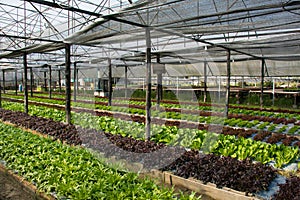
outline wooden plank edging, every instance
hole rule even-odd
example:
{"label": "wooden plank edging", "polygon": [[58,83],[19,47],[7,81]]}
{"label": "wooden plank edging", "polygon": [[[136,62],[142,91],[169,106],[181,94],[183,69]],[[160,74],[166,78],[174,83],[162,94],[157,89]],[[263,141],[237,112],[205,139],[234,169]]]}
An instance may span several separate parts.
{"label": "wooden plank edging", "polygon": [[186,179],[175,175],[169,172],[162,172],[158,170],[151,170],[151,171],[148,175],[152,178],[154,178],[158,179],[164,183],[168,184],[172,186],[177,186],[185,188],[198,193],[201,194],[209,196],[214,199],[217,200],[259,200],[259,199],[253,196],[246,196],[246,193],[244,192],[237,191],[230,188],[225,187],[221,188],[217,188],[215,184],[210,183],[204,184],[200,181],[192,178]]}

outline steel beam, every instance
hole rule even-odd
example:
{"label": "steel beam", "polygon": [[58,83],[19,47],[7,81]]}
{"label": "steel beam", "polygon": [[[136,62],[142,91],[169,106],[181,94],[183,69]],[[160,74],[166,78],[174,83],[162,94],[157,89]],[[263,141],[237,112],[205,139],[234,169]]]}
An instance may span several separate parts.
{"label": "steel beam", "polygon": [[27,67],[28,69],[27,62],[27,57],[26,53],[24,53],[23,58],[23,70],[24,70],[23,74],[24,78],[23,77],[24,84],[23,82],[24,88],[24,112],[27,113],[28,113],[28,94],[27,79]]}
{"label": "steel beam", "polygon": [[30,69],[30,96],[33,97],[33,70],[31,66]]}
{"label": "steel beam", "polygon": [[108,75],[108,106],[111,106],[112,104],[112,89],[113,91],[112,86],[112,69],[111,60],[109,57],[108,62],[108,66],[109,70]]}
{"label": "steel beam", "polygon": [[65,96],[66,102],[65,106],[66,116],[66,122],[67,124],[71,124],[71,59],[70,48],[70,44],[65,44],[65,63],[66,67],[65,68],[65,75],[66,87]]}
{"label": "steel beam", "polygon": [[207,63],[205,60],[204,65],[204,97],[203,101],[206,102],[207,102]]}
{"label": "steel beam", "polygon": [[48,83],[49,87],[49,97],[51,100],[52,96],[52,68],[50,64],[49,67],[49,85]]}
{"label": "steel beam", "polygon": [[146,47],[147,45],[146,52],[146,87],[147,85],[146,94],[146,117],[145,136],[145,140],[150,140],[151,134],[151,84],[151,46],[150,29],[148,26],[146,29],[145,27],[146,41]]}
{"label": "steel beam", "polygon": [[260,101],[260,107],[263,108],[263,98],[264,86],[264,82],[265,66],[265,59],[262,59],[261,70],[261,86]]}
{"label": "steel beam", "polygon": [[230,61],[231,54],[230,50],[227,50],[227,78],[226,89],[225,110],[225,117],[228,118],[229,105],[230,93],[230,87],[231,71],[231,59]]}

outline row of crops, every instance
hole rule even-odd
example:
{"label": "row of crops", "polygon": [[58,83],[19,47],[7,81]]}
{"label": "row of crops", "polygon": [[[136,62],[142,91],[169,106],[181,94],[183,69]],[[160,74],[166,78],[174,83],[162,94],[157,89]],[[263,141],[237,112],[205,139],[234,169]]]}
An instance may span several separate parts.
{"label": "row of crops", "polygon": [[[10,121],[21,126],[36,130],[42,133],[47,134],[52,136],[54,140],[63,140],[70,144],[80,145],[98,152],[104,153],[105,157],[109,157],[114,156],[119,159],[123,159],[135,163],[142,163],[145,170],[146,169],[158,168],[162,170],[167,170],[186,178],[193,177],[205,182],[211,182],[220,187],[227,186],[242,191],[253,193],[268,189],[272,181],[278,178],[277,168],[282,168],[299,160],[299,151],[296,143],[298,142],[296,137],[286,136],[286,134],[271,133],[267,131],[261,131],[255,134],[256,138],[254,140],[252,130],[224,127],[217,133],[213,131],[221,128],[217,125],[210,128],[199,130],[199,128],[187,128],[170,123],[166,126],[165,124],[157,123],[153,125],[151,141],[143,141],[144,131],[145,127],[141,121],[135,122],[126,119],[126,115],[120,115],[96,116],[98,113],[72,113],[72,119],[75,126],[60,123],[65,119],[64,111],[58,110],[54,105],[52,108],[41,106],[29,106],[30,116],[19,112],[11,112],[7,110],[22,111],[23,105],[19,103],[2,102],[5,110],[1,110],[1,119],[5,121]],[[279,194],[286,195],[291,192],[291,200],[296,194],[286,189],[283,193],[281,189],[274,198],[280,199]],[[290,184],[299,181],[295,176],[285,181]],[[278,138],[281,142],[275,141],[266,142],[266,138]],[[134,152],[140,154],[130,154],[125,152]],[[160,162],[165,158],[170,158],[162,163]],[[284,134],[286,138],[277,137]],[[153,153],[151,157],[146,154]],[[143,157],[141,153],[146,153]],[[287,140],[292,140],[288,143],[287,144]],[[238,161],[236,158],[243,161]]]}
{"label": "row of crops", "polygon": [[[240,130],[232,129],[224,130],[225,134],[220,134],[212,133],[207,130],[201,130],[186,128],[179,128],[176,126],[170,126],[153,124],[152,129],[152,136],[151,140],[159,143],[163,143],[169,145],[180,145],[185,147],[223,155],[235,157],[240,159],[251,158],[262,163],[275,162],[275,167],[281,167],[296,160],[298,155],[298,148],[275,143],[273,144],[261,142],[257,136],[254,140],[250,138],[240,137],[236,137],[240,134]],[[134,123],[133,122],[106,116],[100,117],[87,113],[73,114],[73,122],[81,127],[99,130],[103,130],[110,133],[140,139],[144,138],[144,132],[145,128],[143,123]],[[58,111],[52,108],[44,108],[40,114],[38,106],[32,106],[30,113],[34,115],[53,118],[58,121],[64,120],[65,118],[64,111]],[[24,105],[15,103],[4,103],[4,107],[10,109],[22,111]],[[285,142],[285,140],[290,140],[290,137],[282,138],[279,134],[275,134],[270,138],[279,139]],[[262,133],[255,135],[258,136],[264,133]]]}
{"label": "row of crops", "polygon": [[[232,108],[228,111],[230,112],[228,119],[224,118],[222,110],[219,106],[199,106],[195,105],[162,103],[161,108],[164,110],[153,110],[151,114],[154,117],[188,121],[197,123],[210,124],[218,124],[227,126],[251,129],[281,133],[285,133],[291,135],[296,134],[300,131],[299,120],[300,120],[299,113],[288,113],[265,111],[261,111],[236,108]],[[114,100],[114,106],[106,106],[108,100],[104,98],[95,98],[95,101],[89,101],[73,102],[73,106],[93,109],[97,109],[133,114],[145,115],[145,102],[142,101]],[[62,98],[50,99],[40,96],[42,97],[36,97],[30,98],[31,100],[41,102],[62,105],[64,105],[64,101]],[[22,99],[22,96],[15,96],[9,95],[9,97]],[[188,107],[188,109],[183,107]]]}
{"label": "row of crops", "polygon": [[[215,134],[209,134],[209,138],[214,136],[213,143],[208,145],[210,149],[208,151],[228,156],[230,155],[242,159],[249,157],[259,161],[265,163],[275,160],[276,166],[281,167],[295,159],[289,154],[284,153],[283,149],[287,148],[287,145],[292,145],[299,144],[297,138],[279,134],[272,134],[269,132],[262,132],[258,133],[253,137],[253,131],[246,131],[228,128],[224,127],[221,135],[213,136]],[[206,139],[207,130],[198,130],[182,128],[179,128],[175,126],[164,126],[154,124],[152,134],[153,135],[152,140],[156,142],[163,143],[171,145],[175,145],[179,144],[184,147],[201,150],[203,148],[206,150],[202,145],[203,141],[207,141],[212,139]],[[115,119],[111,117],[104,117],[100,118],[87,114],[80,114],[79,117],[74,116],[73,120],[81,126],[87,128],[91,128],[99,130],[102,130],[116,134],[120,134],[123,136],[130,136],[136,138],[143,138],[144,134],[144,125],[141,123],[133,123],[118,119]],[[60,112],[54,112],[54,119],[58,115],[60,120],[64,120],[64,113],[58,114]],[[281,148],[281,152],[287,157],[285,158],[276,153],[275,148]],[[264,143],[257,145],[253,145],[253,143],[262,143],[259,141],[266,141],[274,145],[270,145]],[[265,151],[258,151],[260,146],[264,146]],[[22,105],[21,105],[15,110],[22,110]],[[257,146],[256,150],[253,150],[251,146]],[[209,128],[209,130],[220,128],[219,126],[214,128]],[[234,135],[243,136],[237,139]],[[284,145],[275,145],[282,142]],[[220,137],[223,142],[218,142]],[[255,155],[255,152],[260,152],[260,154]],[[252,137],[251,139],[244,139],[247,137]],[[278,155],[273,157],[272,153]],[[253,141],[252,139],[257,140],[257,142]],[[239,149],[238,153],[234,153]]]}
{"label": "row of crops", "polygon": [[[185,123],[186,122],[194,122],[190,120],[181,120],[180,124],[169,121],[163,121],[164,124],[173,126],[176,125],[182,128],[185,127],[193,128],[197,128],[201,130],[209,130],[212,132],[222,133],[226,135],[236,135],[273,144],[283,144],[287,146],[300,146],[298,134],[292,134],[299,130],[299,126],[295,124],[299,123],[297,118],[292,118],[297,115],[298,119],[300,115],[293,114],[289,114],[285,113],[286,118],[283,118],[281,112],[276,114],[281,116],[281,118],[269,117],[262,117],[255,115],[257,111],[250,111],[254,114],[249,115],[241,114],[234,114],[236,118],[225,119],[219,116],[210,116],[213,114],[209,112],[204,113],[201,111],[199,118],[205,118],[206,122],[199,125],[195,122],[195,124]],[[110,110],[124,111],[120,113],[125,113],[126,107],[119,107],[115,106],[111,107],[101,105],[103,111]],[[63,103],[63,100],[43,99],[35,98],[36,100],[40,100],[48,102],[51,101],[56,104]],[[196,115],[184,114],[176,112],[166,112],[172,114],[186,116],[186,119],[189,119],[191,117],[197,117]],[[133,121],[144,122],[144,117],[131,117],[126,120]],[[142,128],[135,132],[142,137],[144,129]],[[111,116],[113,115],[116,118],[120,112],[114,112],[115,114],[108,113],[107,111],[106,115]],[[162,124],[162,120],[154,118],[152,121]],[[289,126],[289,130],[287,134],[278,134],[284,131],[283,130],[287,129]],[[159,142],[164,142],[165,138],[164,137],[159,139]],[[164,112],[154,111],[153,112],[165,114]],[[96,98],[104,101],[104,98]],[[131,110],[134,108],[127,108],[127,110]],[[276,131],[276,126],[280,130]],[[133,101],[138,103],[142,101],[140,101]],[[172,136],[167,136],[165,137],[169,138]],[[221,126],[216,126],[217,123]],[[154,135],[155,135],[160,136],[156,134],[156,130]],[[245,112],[248,112],[249,110],[245,110]],[[139,110],[143,111],[145,110],[139,109]],[[193,109],[188,111],[194,111]],[[167,117],[162,119],[168,119]],[[176,120],[176,118],[170,118]],[[269,125],[268,129],[266,127]],[[268,112],[271,113],[275,112]]]}
{"label": "row of crops", "polygon": [[[52,195],[60,199],[154,199],[176,199],[176,194],[172,190],[160,188],[151,181],[146,179],[142,180],[138,178],[137,174],[133,173],[124,173],[116,170],[105,165],[90,152],[83,148],[65,145],[59,142],[50,140],[49,138],[40,137],[11,126],[0,123],[0,128],[1,132],[0,137],[0,146],[1,144],[0,158],[7,168],[12,170],[37,186],[40,190]],[[182,199],[189,199],[189,196],[177,195]]]}
{"label": "row of crops", "polygon": [[[80,189],[74,194],[72,183],[62,186],[56,182],[58,180],[56,176],[65,177],[59,173],[48,173],[48,176],[40,175],[35,170],[40,169],[42,173],[46,173],[44,169],[53,169],[46,159],[52,159],[52,154],[59,161],[63,160],[63,164],[54,163],[56,171],[59,166],[65,166],[58,172],[64,172],[64,170],[69,170],[66,174],[68,180],[72,180],[68,176],[74,173],[79,173],[74,166],[80,166],[80,160],[88,161],[86,155],[79,158],[80,152],[76,151],[76,156],[69,154],[72,148],[67,147],[68,152],[66,155],[61,149],[55,150],[56,146],[62,146],[61,142],[53,146],[50,145],[50,152],[43,148],[48,146],[37,141],[26,138],[29,134],[21,136],[24,132],[10,126],[2,125],[1,131],[5,132],[1,134],[1,146],[3,150],[0,158],[6,161],[6,165],[13,169],[30,180],[41,189],[56,195],[63,196],[68,195],[69,198],[84,199],[88,196],[81,197],[73,195],[82,195]],[[238,161],[229,157],[219,157],[211,154],[202,156],[196,151],[187,151],[173,147],[165,149],[165,154],[159,154],[162,156],[157,158],[157,162],[164,157],[168,158],[172,158],[180,153],[182,155],[169,165],[165,167],[165,170],[170,170],[179,175],[186,177],[191,175],[205,182],[211,182],[215,183],[220,187],[225,186],[234,188],[243,191],[256,192],[267,188],[270,183],[276,176],[275,170],[268,166],[257,163],[253,164],[250,160]],[[23,119],[16,122],[18,125],[25,126],[29,119],[30,120],[32,128],[44,132],[48,132],[56,142],[58,139],[66,141],[70,144],[81,143],[86,143],[95,150],[102,152],[107,152],[106,156],[116,155],[121,158],[125,159],[124,151],[116,152],[121,149],[133,152],[143,151],[149,152],[165,148],[164,145],[151,142],[145,142],[131,138],[123,137],[119,135],[105,134],[91,130],[76,129],[71,125],[64,124],[48,119],[37,117],[32,117],[20,112],[13,112],[2,110],[1,115],[7,120],[14,121],[18,119]],[[25,161],[21,161],[20,167],[16,159],[25,155],[31,155],[27,160],[29,168],[35,172],[26,172]],[[74,172],[68,168],[66,159],[72,157],[76,164],[71,164],[72,169],[76,171]],[[18,138],[16,141],[10,141],[4,144],[7,137],[11,139]],[[24,148],[25,152],[20,145],[25,141],[32,144],[26,144]],[[130,156],[129,158],[135,163],[139,160]],[[61,154],[65,156],[61,159],[55,154]],[[38,181],[42,181],[44,187],[40,187]],[[78,189],[80,181],[74,183]],[[165,199],[166,197],[162,195],[157,199]],[[109,138],[110,142],[105,142],[104,138]],[[18,156],[12,156],[12,152],[17,153]],[[293,184],[293,191],[298,186]],[[5,149],[10,148],[15,150],[7,151]],[[118,144],[120,148],[112,148]],[[38,159],[30,157],[34,154]],[[151,158],[147,163],[154,162]],[[90,180],[87,174],[84,177]],[[292,176],[292,181],[296,178]],[[285,193],[290,192],[285,189]],[[39,180],[41,177],[46,179]],[[79,148],[81,152],[84,149]],[[173,157],[170,152],[174,153]],[[53,181],[49,182],[48,178]],[[79,133],[80,137],[76,137]],[[46,142],[50,142],[48,138]],[[82,171],[81,166],[79,171]],[[75,177],[80,179],[80,176]],[[101,190],[97,187],[96,190]]]}
{"label": "row of crops", "polygon": [[[237,137],[234,135],[228,135],[211,133],[205,130],[200,130],[184,128],[179,128],[175,126],[155,125],[154,123],[152,131],[153,135],[151,140],[157,143],[161,143],[173,146],[178,145],[188,148],[205,151],[207,153],[213,153],[221,155],[234,157],[242,160],[248,158],[264,163],[274,162],[276,167],[281,167],[294,161],[298,158],[299,155],[298,148],[284,145],[270,144],[260,141],[256,141],[249,138]],[[138,123],[134,123],[127,121],[110,117],[100,117],[87,113],[73,113],[73,117],[74,123],[84,128],[99,130],[102,130],[109,133],[116,134],[126,137],[130,137],[141,140],[144,135],[144,124]],[[30,114],[38,116],[54,118],[55,120],[60,121],[64,118],[64,112],[49,108],[36,106],[32,106],[30,110]],[[11,121],[15,123],[31,129],[36,123],[25,117],[17,117]],[[23,108],[22,104],[10,103],[5,103],[3,107],[14,110],[22,110]],[[54,130],[46,130],[45,133],[50,132],[60,131],[61,128],[54,126]],[[8,120],[4,114],[3,120]]]}

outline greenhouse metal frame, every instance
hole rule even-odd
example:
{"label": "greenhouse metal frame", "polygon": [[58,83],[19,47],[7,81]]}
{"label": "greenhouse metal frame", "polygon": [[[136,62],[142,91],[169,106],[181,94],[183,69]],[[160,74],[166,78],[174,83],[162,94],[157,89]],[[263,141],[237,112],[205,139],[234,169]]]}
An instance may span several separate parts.
{"label": "greenhouse metal frame", "polygon": [[[226,107],[224,115],[228,117],[228,112],[231,76],[253,76],[260,77],[261,85],[261,94],[260,105],[264,105],[262,95],[264,91],[263,84],[266,77],[299,77],[300,43],[300,2],[289,0],[270,0],[266,1],[250,0],[211,0],[207,1],[197,0],[156,0],[122,1],[104,0],[99,4],[92,1],[79,0],[61,1],[27,0],[12,4],[4,1],[0,2],[1,39],[0,62],[3,84],[5,84],[5,73],[10,71],[22,73],[24,85],[24,100],[25,112],[28,112],[28,90],[27,85],[29,68],[32,83],[33,71],[43,70],[48,73],[50,87],[49,94],[51,98],[51,73],[55,71],[64,73],[64,78],[66,82],[66,122],[71,123],[71,71],[75,72],[72,78],[78,78],[78,70],[99,69],[108,70],[109,87],[109,106],[112,101],[112,77],[125,76],[127,81],[127,69],[136,69],[135,77],[145,77],[147,89],[146,122],[146,138],[150,138],[151,106],[151,84],[152,77],[157,77],[157,82],[161,83],[162,76],[179,77],[186,77],[200,76],[207,81],[207,76],[223,76],[227,78],[226,89]],[[162,65],[166,69],[153,75],[153,63]],[[74,93],[76,99],[76,86],[74,86]],[[207,88],[205,80],[205,93]]]}

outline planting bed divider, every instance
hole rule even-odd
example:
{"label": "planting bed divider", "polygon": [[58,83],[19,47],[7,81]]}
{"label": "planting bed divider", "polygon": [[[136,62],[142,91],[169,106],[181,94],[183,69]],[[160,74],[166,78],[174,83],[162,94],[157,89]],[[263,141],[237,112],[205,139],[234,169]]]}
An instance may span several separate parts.
{"label": "planting bed divider", "polygon": [[[0,185],[0,199],[11,200],[55,200],[55,198],[42,192],[38,191],[37,187],[32,184],[10,170],[6,169],[1,163],[0,166]],[[6,191],[9,190],[9,193]]]}

